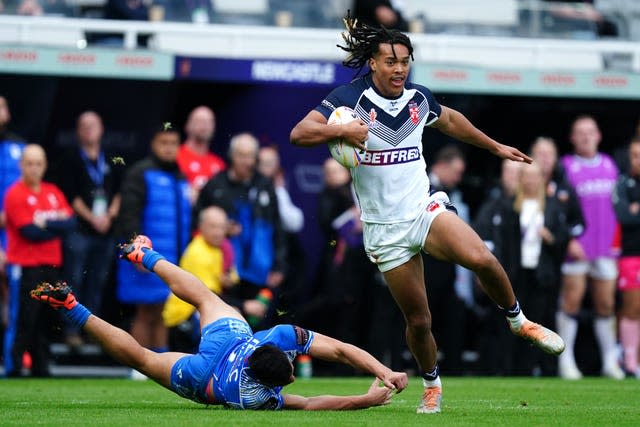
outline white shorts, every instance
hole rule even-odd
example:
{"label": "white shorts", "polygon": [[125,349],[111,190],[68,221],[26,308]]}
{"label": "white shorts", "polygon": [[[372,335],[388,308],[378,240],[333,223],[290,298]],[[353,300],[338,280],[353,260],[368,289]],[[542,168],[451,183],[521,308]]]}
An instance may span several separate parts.
{"label": "white shorts", "polygon": [[363,237],[365,250],[370,260],[376,264],[381,272],[386,272],[407,262],[422,249],[433,220],[441,213],[447,210],[445,205],[439,199],[430,197],[425,208],[414,220],[390,224],[368,223],[363,223]]}
{"label": "white shorts", "polygon": [[592,278],[598,280],[615,280],[618,276],[618,270],[615,258],[599,257],[592,261],[580,261],[564,262],[562,265],[562,275],[588,275]]}

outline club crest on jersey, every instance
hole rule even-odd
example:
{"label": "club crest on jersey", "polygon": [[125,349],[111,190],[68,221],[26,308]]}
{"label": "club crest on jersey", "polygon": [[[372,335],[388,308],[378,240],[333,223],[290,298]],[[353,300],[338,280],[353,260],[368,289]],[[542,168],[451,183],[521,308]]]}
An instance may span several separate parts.
{"label": "club crest on jersey", "polygon": [[370,128],[370,129],[378,127],[378,123],[376,122],[377,114],[376,110],[373,108],[372,107],[369,113],[369,119],[368,128]]}
{"label": "club crest on jersey", "polygon": [[420,122],[419,108],[416,102],[412,100],[408,104],[410,118],[413,124],[416,125]]}

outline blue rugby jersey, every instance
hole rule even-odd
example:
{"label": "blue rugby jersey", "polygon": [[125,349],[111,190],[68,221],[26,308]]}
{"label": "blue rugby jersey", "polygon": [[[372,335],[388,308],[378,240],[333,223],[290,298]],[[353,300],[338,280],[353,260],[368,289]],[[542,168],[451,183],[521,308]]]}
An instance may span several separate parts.
{"label": "blue rugby jersey", "polygon": [[221,361],[214,374],[214,395],[217,402],[224,402],[227,406],[237,409],[282,409],[284,402],[281,392],[282,387],[269,387],[259,383],[251,375],[248,365],[248,358],[257,347],[270,344],[280,348],[292,362],[298,354],[307,354],[314,338],[314,332],[292,325],[279,325],[270,329],[255,333],[253,338],[242,342],[233,348],[225,359]]}

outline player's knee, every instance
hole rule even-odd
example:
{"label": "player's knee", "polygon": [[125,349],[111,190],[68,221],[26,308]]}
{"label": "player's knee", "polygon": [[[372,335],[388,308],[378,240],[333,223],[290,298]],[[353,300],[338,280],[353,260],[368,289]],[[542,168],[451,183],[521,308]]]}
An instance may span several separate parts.
{"label": "player's knee", "polygon": [[406,318],[407,323],[407,327],[412,333],[422,335],[430,332],[432,327],[432,320],[430,315],[422,313],[415,313],[417,314],[408,315]]}
{"label": "player's knee", "polygon": [[499,267],[499,263],[495,256],[486,248],[481,248],[483,249],[470,251],[470,252],[467,258],[468,268],[471,270],[476,272],[481,271],[492,270]]}

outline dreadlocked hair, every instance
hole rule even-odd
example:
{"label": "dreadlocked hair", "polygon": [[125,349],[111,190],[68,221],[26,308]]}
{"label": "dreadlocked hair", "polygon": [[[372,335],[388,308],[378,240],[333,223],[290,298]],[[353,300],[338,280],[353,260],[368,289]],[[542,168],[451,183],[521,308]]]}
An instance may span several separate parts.
{"label": "dreadlocked hair", "polygon": [[391,44],[394,55],[393,44],[399,44],[404,45],[408,50],[413,61],[413,48],[409,37],[405,34],[398,30],[392,29],[388,29],[383,26],[379,27],[374,27],[367,24],[359,24],[357,19],[352,17],[349,10],[343,21],[347,31],[340,34],[347,45],[344,46],[339,44],[335,45],[349,54],[347,58],[342,62],[344,66],[358,70],[357,75],[361,72],[364,67],[373,56],[379,52],[379,45],[383,43]]}

